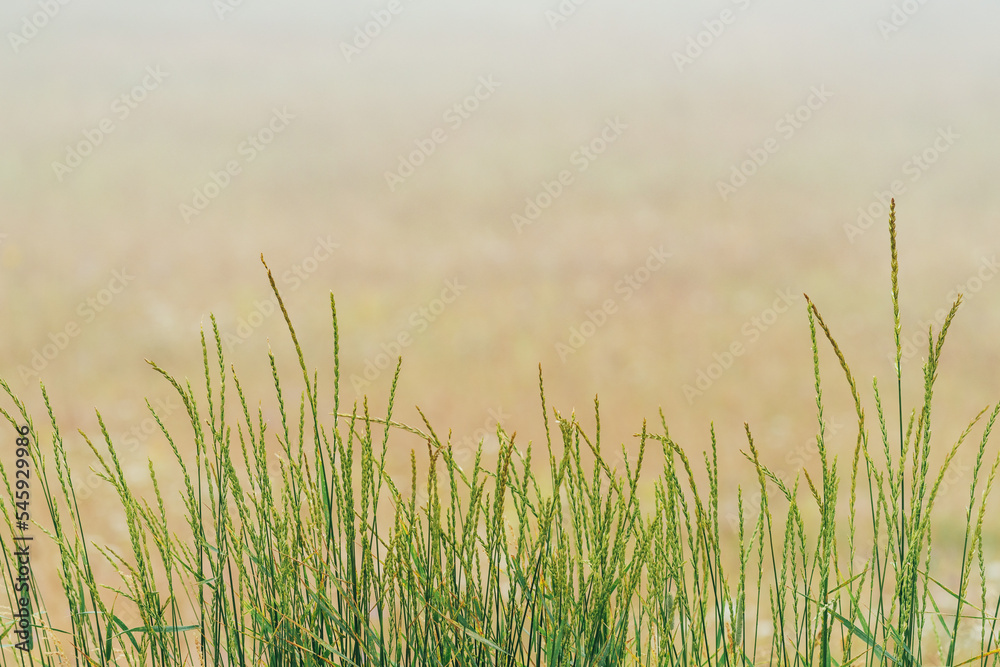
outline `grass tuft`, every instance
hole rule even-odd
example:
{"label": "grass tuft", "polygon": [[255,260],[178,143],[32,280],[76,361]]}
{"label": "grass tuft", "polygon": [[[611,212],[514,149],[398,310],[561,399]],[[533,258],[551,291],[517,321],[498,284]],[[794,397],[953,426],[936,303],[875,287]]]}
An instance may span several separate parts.
{"label": "grass tuft", "polygon": [[[27,426],[27,455],[47,513],[36,548],[58,552],[61,600],[41,600],[35,586],[28,604],[33,641],[18,650],[17,593],[6,585],[6,609],[0,611],[0,665],[238,665],[242,666],[617,665],[832,667],[997,664],[997,605],[990,610],[986,568],[988,504],[1000,464],[1000,453],[986,472],[988,444],[1000,407],[984,408],[955,440],[938,469],[931,469],[932,401],[946,335],[962,301],[958,297],[936,337],[929,335],[922,400],[904,423],[895,202],[889,216],[898,431],[892,443],[877,379],[871,382],[881,447],[871,441],[861,392],[844,354],[816,304],[806,296],[816,406],[818,463],[787,483],[769,468],[746,424],[747,459],[756,473],[761,508],[754,514],[741,487],[736,490],[737,515],[728,533],[720,515],[719,443],[712,425],[706,451],[696,458],[671,437],[661,411],[659,425],[642,424],[634,453],[602,444],[600,402],[594,398],[595,430],[548,406],[540,367],[539,390],[545,452],[498,426],[499,462],[494,470],[483,467],[481,442],[471,468],[457,464],[449,432],[443,438],[424,417],[417,427],[392,420],[402,360],[397,363],[385,415],[371,415],[367,400],[349,407],[340,405],[339,327],[335,299],[329,297],[335,349],[332,387],[312,372],[273,277],[264,264],[301,371],[300,383],[289,385],[277,373],[279,352],[267,351],[279,424],[269,424],[225,356],[217,324],[201,334],[204,388],[199,391],[151,361],[149,366],[179,394],[191,428],[173,432],[149,402],[147,407],[174,454],[176,469],[158,470],[148,461],[153,500],[139,497],[131,488],[116,444],[98,411],[100,439],[79,433],[98,461],[96,472],[116,493],[129,540],[125,553],[91,542],[75,493],[64,441],[43,385],[48,427],[41,432],[15,392],[0,379],[8,404],[0,412],[12,428]],[[955,454],[987,414],[970,483],[959,568],[941,573],[932,555],[932,515]],[[828,448],[820,366],[823,337],[844,373],[858,420],[849,473]],[[18,472],[0,463],[5,580],[17,579]],[[411,450],[410,492],[385,470],[400,448]],[[97,582],[91,562],[95,557],[107,560],[117,572],[116,580]],[[648,474],[647,447],[659,443],[664,467]],[[183,507],[184,523],[171,523],[168,506]],[[848,505],[842,506],[841,481],[849,476]],[[653,496],[639,499],[647,481]]]}

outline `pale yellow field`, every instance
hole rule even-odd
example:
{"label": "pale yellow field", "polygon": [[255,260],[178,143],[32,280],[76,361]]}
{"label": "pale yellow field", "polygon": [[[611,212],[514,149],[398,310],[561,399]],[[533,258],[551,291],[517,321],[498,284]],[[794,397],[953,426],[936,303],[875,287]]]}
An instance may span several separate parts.
{"label": "pale yellow field", "polygon": [[[735,2],[674,9],[655,3],[587,2],[552,28],[557,2],[405,2],[367,47],[352,40],[383,5],[246,2],[220,19],[208,0],[173,3],[169,9],[102,0],[64,5],[32,39],[0,47],[0,375],[31,404],[36,425],[45,425],[37,381],[44,380],[73,458],[91,540],[126,545],[111,490],[87,473],[95,460],[76,430],[98,435],[95,406],[124,452],[137,486],[145,485],[147,457],[168,476],[173,455],[153,428],[142,398],[166,409],[180,434],[188,432],[169,386],[143,362],[147,359],[202,384],[199,331],[214,312],[248,396],[275,419],[267,346],[292,383],[296,359],[259,258],[263,253],[288,304],[310,365],[320,370],[321,399],[332,410],[333,339],[328,303],[331,290],[338,300],[345,410],[367,393],[372,414],[384,413],[396,353],[404,356],[395,417],[418,424],[418,405],[438,431],[467,449],[499,423],[523,445],[543,442],[537,371],[541,363],[549,405],[592,425],[594,395],[601,396],[603,446],[633,451],[644,418],[656,429],[661,406],[673,437],[694,453],[707,446],[713,419],[726,480],[721,503],[735,511],[736,484],[755,485],[753,468],[739,455],[748,421],[771,468],[792,480],[802,467],[815,470],[816,415],[804,292],[820,307],[859,378],[874,438],[878,439],[869,381],[878,376],[895,429],[887,216],[877,198],[895,186],[899,221],[903,336],[917,343],[904,368],[904,405],[915,406],[922,393],[920,334],[960,289],[967,300],[952,328],[936,390],[936,458],[980,409],[1000,399],[1000,304],[996,113],[1000,99],[995,8],[926,3],[895,32],[881,34],[893,5],[852,2],[834,9],[779,2]],[[847,466],[857,437],[850,395],[829,346],[820,345],[829,444]],[[957,474],[942,502],[942,529],[963,509],[980,429],[955,462]],[[19,35],[39,4],[8,1],[0,11],[0,26]],[[402,434],[393,440],[393,473],[409,485],[409,449],[426,445]],[[733,20],[693,59],[686,46],[725,12]],[[870,228],[852,227],[869,206],[875,213]]]}

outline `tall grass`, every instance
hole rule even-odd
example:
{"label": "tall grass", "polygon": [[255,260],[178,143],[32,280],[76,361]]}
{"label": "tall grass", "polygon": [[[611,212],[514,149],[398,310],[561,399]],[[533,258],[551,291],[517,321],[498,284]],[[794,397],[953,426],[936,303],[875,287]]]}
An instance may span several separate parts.
{"label": "tall grass", "polygon": [[[0,613],[0,664],[81,665],[660,665],[737,667],[762,663],[787,666],[997,664],[997,604],[988,609],[984,546],[985,517],[1000,457],[985,471],[987,443],[1000,407],[982,410],[951,445],[940,469],[931,470],[931,404],[945,337],[962,297],[929,344],[923,370],[923,403],[907,413],[903,410],[895,204],[890,217],[897,409],[887,418],[878,382],[871,383],[878,425],[873,440],[855,377],[815,303],[805,299],[813,354],[819,461],[787,484],[762,459],[748,424],[744,455],[757,474],[761,511],[749,512],[740,488],[735,535],[725,541],[720,524],[718,445],[713,428],[708,451],[695,461],[672,439],[662,412],[656,425],[642,424],[636,452],[611,468],[612,453],[602,442],[600,404],[594,400],[595,429],[589,434],[576,417],[548,408],[540,370],[539,395],[546,442],[523,444],[498,425],[499,462],[492,470],[482,465],[482,443],[470,468],[457,465],[451,442],[426,422],[409,426],[393,420],[399,364],[384,415],[371,415],[367,403],[341,407],[338,314],[331,294],[335,370],[332,383],[311,372],[284,303],[268,270],[302,375],[293,387],[283,383],[274,354],[269,352],[279,424],[268,423],[226,360],[216,321],[201,337],[204,377],[199,388],[150,363],[182,400],[191,427],[172,433],[153,405],[146,403],[176,457],[176,470],[158,472],[148,465],[154,500],[138,497],[128,485],[116,446],[98,412],[99,438],[80,433],[120,501],[131,548],[126,554],[89,540],[75,493],[64,440],[43,385],[48,426],[40,428],[10,386],[0,383],[12,406],[0,411],[12,427],[28,425],[35,497],[45,501],[48,519],[34,523],[35,548],[58,552],[58,573],[32,571],[32,646],[18,651],[11,614]],[[959,572],[937,572],[932,556],[932,515],[949,464],[985,415],[970,486]],[[839,460],[827,449],[819,348],[830,348],[840,364],[857,412],[856,444],[850,461]],[[397,440],[416,436],[423,445],[412,451],[409,485],[387,474],[387,457],[399,457]],[[664,463],[652,482],[652,500],[640,502],[639,489],[648,447],[662,450]],[[18,535],[9,459],[0,466],[7,493],[0,500],[8,539]],[[51,607],[37,595],[38,582],[58,576],[64,597]],[[117,581],[98,582],[93,563],[100,558],[116,567]],[[7,582],[17,575],[11,538],[3,542]],[[426,496],[418,499],[418,458],[427,461]],[[167,521],[179,493],[187,525]],[[6,585],[6,604],[16,609],[14,587]],[[56,628],[61,609],[68,623]]]}

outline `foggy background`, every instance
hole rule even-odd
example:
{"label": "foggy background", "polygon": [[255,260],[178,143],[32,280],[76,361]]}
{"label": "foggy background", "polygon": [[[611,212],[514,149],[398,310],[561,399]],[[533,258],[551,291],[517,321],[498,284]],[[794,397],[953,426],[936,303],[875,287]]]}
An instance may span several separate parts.
{"label": "foggy background", "polygon": [[[109,487],[87,473],[96,460],[75,429],[98,436],[97,407],[140,489],[149,456],[165,478],[177,467],[142,398],[165,410],[184,448],[191,439],[172,389],[143,360],[150,359],[203,392],[199,330],[214,316],[252,407],[262,400],[274,433],[276,416],[267,350],[273,349],[294,398],[297,360],[259,258],[264,253],[296,325],[309,367],[319,369],[323,410],[332,411],[333,340],[328,293],[336,295],[340,325],[342,411],[367,394],[373,415],[384,414],[397,350],[404,358],[394,417],[420,426],[416,406],[467,452],[499,422],[522,447],[543,437],[537,366],[542,364],[548,405],[593,427],[593,399],[600,395],[604,448],[634,453],[643,418],[657,431],[661,406],[672,437],[697,457],[715,420],[724,479],[722,506],[734,510],[736,484],[756,485],[753,468],[739,455],[748,421],[765,461],[790,480],[804,467],[818,470],[812,364],[804,291],[818,305],[849,360],[864,397],[874,444],[880,447],[870,381],[877,374],[889,415],[895,410],[886,191],[897,196],[903,337],[915,347],[903,368],[905,412],[922,397],[923,332],[962,290],[968,298],[950,331],[938,383],[934,434],[937,460],[973,415],[1000,395],[997,373],[1000,306],[997,167],[1000,91],[999,5],[986,2],[802,2],[754,0],[697,3],[528,1],[270,2],[263,0],[141,2],[4,0],[0,15],[0,373],[31,406],[36,426],[47,432],[38,383],[44,381],[72,457],[82,505],[95,516],[88,539],[126,543],[124,524],[98,516],[117,504]],[[857,437],[850,394],[828,344],[820,342],[829,445],[847,467]],[[425,443],[402,433],[391,438],[393,475],[408,489],[410,447],[425,453]],[[968,478],[981,429],[954,464]],[[940,502],[961,512],[969,488],[960,484]]]}

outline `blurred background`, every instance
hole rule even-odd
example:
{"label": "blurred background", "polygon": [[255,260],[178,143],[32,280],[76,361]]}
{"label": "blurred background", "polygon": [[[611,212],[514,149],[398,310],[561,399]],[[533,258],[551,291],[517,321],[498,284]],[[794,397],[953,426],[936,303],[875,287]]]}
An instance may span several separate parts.
{"label": "blurred background", "polygon": [[[310,366],[320,371],[321,402],[332,411],[333,338],[328,293],[338,299],[343,410],[367,394],[372,414],[384,414],[397,354],[404,357],[394,416],[419,425],[418,407],[471,458],[476,441],[495,454],[498,423],[523,446],[544,441],[537,380],[541,364],[549,407],[577,415],[592,432],[594,396],[600,396],[603,447],[635,454],[644,418],[656,429],[661,407],[672,437],[696,456],[717,430],[727,512],[735,512],[736,484],[756,484],[754,470],[741,456],[748,421],[765,461],[790,481],[803,467],[817,471],[815,394],[804,292],[819,306],[858,378],[877,444],[870,378],[879,377],[887,405],[895,406],[887,198],[897,200],[904,355],[904,410],[920,401],[927,326],[937,329],[958,291],[967,297],[949,335],[937,387],[936,458],[979,410],[999,398],[1000,268],[997,111],[1000,106],[1000,5],[968,0],[855,0],[828,5],[777,0],[727,0],[682,4],[633,0],[377,1],[173,0],[169,3],[110,0],[4,0],[0,13],[0,375],[30,404],[37,427],[46,424],[38,383],[44,381],[73,460],[80,501],[94,517],[89,539],[126,545],[125,524],[105,517],[114,493],[87,470],[97,462],[76,430],[99,435],[95,408],[100,410],[137,486],[145,485],[147,457],[164,472],[176,466],[142,399],[146,398],[181,430],[183,413],[169,386],[143,360],[202,384],[200,332],[212,313],[251,403],[276,419],[268,347],[292,384],[298,363],[259,256],[263,253],[288,306]],[[820,348],[828,444],[848,466],[857,435],[850,393],[828,345]],[[423,442],[404,434],[392,439],[394,474],[408,488],[410,447],[425,450]],[[955,461],[956,480],[969,479],[981,428]],[[969,487],[960,480],[942,498],[949,511],[964,511]]]}

